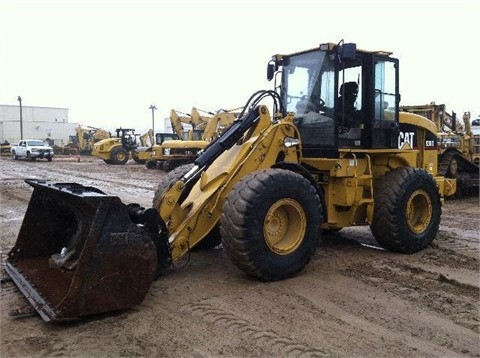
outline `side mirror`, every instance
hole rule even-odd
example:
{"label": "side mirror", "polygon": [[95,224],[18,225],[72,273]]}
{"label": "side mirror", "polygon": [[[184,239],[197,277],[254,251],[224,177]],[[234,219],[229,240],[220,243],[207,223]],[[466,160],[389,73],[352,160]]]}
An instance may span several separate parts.
{"label": "side mirror", "polygon": [[273,79],[276,68],[275,63],[272,61],[270,61],[267,66],[267,77],[268,81],[271,81]]}

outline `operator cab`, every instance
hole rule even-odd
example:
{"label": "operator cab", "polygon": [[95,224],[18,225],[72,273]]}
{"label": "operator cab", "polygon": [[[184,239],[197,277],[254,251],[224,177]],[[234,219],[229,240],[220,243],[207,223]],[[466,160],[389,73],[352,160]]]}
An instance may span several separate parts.
{"label": "operator cab", "polygon": [[164,141],[171,140],[179,140],[179,138],[177,134],[173,133],[156,133],[155,136],[156,140],[155,138],[156,145],[161,145]]}
{"label": "operator cab", "polygon": [[138,145],[137,146],[136,138],[135,129],[117,128],[119,129],[116,129],[117,138],[121,138],[122,147],[126,150],[129,151],[136,149]]}
{"label": "operator cab", "polygon": [[338,149],[343,148],[361,149],[374,148],[398,148],[398,108],[399,104],[398,77],[398,60],[390,57],[391,53],[362,51],[357,49],[355,44],[341,44],[322,44],[318,48],[289,55],[275,55],[269,64],[268,75],[269,79],[273,78],[275,70],[281,76],[275,76],[275,80],[280,79],[280,84],[274,87],[279,91],[287,111],[295,113],[295,122],[301,134],[303,153],[304,157],[338,157]]}

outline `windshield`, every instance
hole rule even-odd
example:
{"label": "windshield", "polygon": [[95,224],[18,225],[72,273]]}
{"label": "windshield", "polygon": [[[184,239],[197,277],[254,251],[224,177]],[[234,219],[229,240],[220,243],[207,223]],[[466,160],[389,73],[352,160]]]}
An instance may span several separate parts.
{"label": "windshield", "polygon": [[28,146],[44,146],[46,145],[43,141],[37,140],[39,141],[28,141]]}
{"label": "windshield", "polygon": [[335,86],[335,65],[325,51],[314,51],[289,57],[284,60],[282,78],[282,95],[287,111],[295,113],[295,123],[301,134],[303,147],[333,146],[335,142],[334,130]]}
{"label": "windshield", "polygon": [[172,134],[168,133],[169,134],[161,133],[157,133],[156,136],[156,144],[160,145],[161,144],[165,141],[170,140],[178,140],[178,136],[176,134]]}
{"label": "windshield", "polygon": [[282,95],[288,111],[294,112],[298,115],[304,114],[307,110],[306,105],[317,107],[313,110],[318,111],[324,106],[334,108],[334,65],[324,51],[315,51],[287,57],[283,67],[282,86]]}

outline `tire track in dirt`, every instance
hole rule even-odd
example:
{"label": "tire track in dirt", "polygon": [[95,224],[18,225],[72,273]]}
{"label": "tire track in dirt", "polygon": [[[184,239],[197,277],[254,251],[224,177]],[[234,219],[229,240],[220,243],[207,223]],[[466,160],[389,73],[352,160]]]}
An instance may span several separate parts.
{"label": "tire track in dirt", "polygon": [[467,245],[467,243],[463,243],[458,240],[453,240],[451,239],[445,240],[437,239],[432,245],[432,249],[428,249],[420,253],[421,258],[429,263],[433,263],[438,266],[448,267],[457,269],[460,268],[476,271],[480,269],[480,262],[478,254],[478,250],[474,247]]}
{"label": "tire track in dirt", "polygon": [[4,204],[8,201],[17,201],[19,202],[28,204],[29,200],[30,202],[31,193],[30,191],[21,193],[21,195],[18,195],[18,192],[11,190],[3,185],[1,190],[0,193],[1,202]]}
{"label": "tire track in dirt", "polygon": [[[431,356],[448,357],[463,354],[475,355],[478,350],[478,335],[474,331],[458,325],[452,327],[450,317],[445,317],[425,307],[423,301],[410,301],[396,294],[391,294],[391,286],[379,286],[375,278],[362,280],[346,275],[343,271],[336,273],[326,272],[317,277],[309,273],[289,285],[287,290],[278,290],[291,298],[289,300],[296,302],[298,308],[294,311],[301,321],[306,320],[311,333],[322,338],[323,345],[344,356]],[[335,337],[344,337],[344,340],[335,341]],[[310,317],[303,316],[302,312],[308,312]]]}
{"label": "tire track in dirt", "polygon": [[429,271],[402,261],[394,260],[385,258],[381,260],[359,264],[343,271],[344,275],[360,280],[372,286],[379,287],[409,301],[416,303],[422,303],[432,310],[443,314],[457,324],[478,333],[480,332],[479,327],[480,317],[477,307],[480,290],[478,286],[462,283],[433,271]]}
{"label": "tire track in dirt", "polygon": [[[306,270],[308,275],[338,274],[366,284],[364,290],[369,299],[355,296],[349,297],[351,290],[334,293],[333,304],[323,297],[319,298],[302,293],[306,297],[320,300],[327,311],[340,310],[338,315],[343,317],[346,310],[354,315],[346,321],[352,323],[360,317],[375,324],[370,329],[376,333],[376,325],[385,326],[386,330],[404,335],[417,352],[421,351],[426,342],[433,342],[438,346],[447,347],[452,352],[439,355],[466,354],[475,354],[479,341],[478,337],[479,325],[478,299],[480,293],[478,285],[478,273],[480,269],[478,254],[469,242],[454,239],[448,240],[440,239],[431,247],[413,255],[406,255],[363,247],[359,242],[349,239],[352,235],[341,232],[318,248],[316,255]],[[381,297],[386,295],[392,296],[399,300],[395,303],[386,303],[386,307],[395,307],[408,306],[407,311],[414,310],[417,306],[419,312],[430,311],[434,318],[426,316],[424,326],[416,324],[420,318],[408,315],[404,320],[398,312],[394,313],[395,321],[391,322],[392,314],[387,308],[382,320],[378,306],[367,306],[372,297]],[[445,320],[445,328],[450,320],[458,325],[457,331],[450,336],[446,333],[434,328],[437,320]],[[316,283],[308,280],[312,290],[321,290]],[[342,279],[336,279],[334,289],[341,286]],[[454,338],[455,334],[459,334],[462,339]],[[351,291],[358,293],[358,288]],[[438,349],[432,346],[432,350]]]}
{"label": "tire track in dirt", "polygon": [[317,357],[322,357],[331,356],[332,352],[311,347],[307,345],[299,343],[293,339],[282,335],[272,330],[266,330],[228,311],[214,307],[210,304],[205,302],[197,302],[183,306],[182,309],[207,321],[240,335],[244,338],[261,347],[277,355],[286,356]]}

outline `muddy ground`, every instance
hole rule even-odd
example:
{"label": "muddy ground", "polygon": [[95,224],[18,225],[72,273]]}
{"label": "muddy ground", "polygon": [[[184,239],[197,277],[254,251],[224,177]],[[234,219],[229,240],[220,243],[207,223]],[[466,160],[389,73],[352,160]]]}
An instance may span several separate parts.
{"label": "muddy ground", "polygon": [[[118,357],[122,356],[167,357],[298,357],[320,356],[403,357],[479,357],[479,278],[480,214],[478,197],[445,201],[439,234],[431,247],[412,255],[403,255],[379,249],[368,228],[344,229],[334,236],[324,239],[311,262],[301,274],[289,280],[266,283],[251,279],[230,263],[221,248],[192,253],[188,262],[171,270],[162,278],[154,282],[142,304],[130,310],[97,316],[66,324],[47,324],[38,316],[2,269],[0,324],[1,334],[0,357]],[[124,166],[110,166],[94,158],[57,157],[50,163],[45,161],[29,162],[2,158],[0,180],[0,246],[3,261],[15,242],[32,190],[22,179],[41,178],[96,186],[108,194],[117,195],[126,203],[134,202],[150,206],[156,185],[163,174],[132,162]]]}

